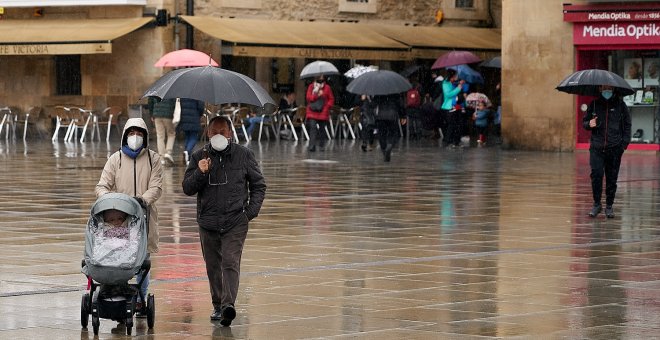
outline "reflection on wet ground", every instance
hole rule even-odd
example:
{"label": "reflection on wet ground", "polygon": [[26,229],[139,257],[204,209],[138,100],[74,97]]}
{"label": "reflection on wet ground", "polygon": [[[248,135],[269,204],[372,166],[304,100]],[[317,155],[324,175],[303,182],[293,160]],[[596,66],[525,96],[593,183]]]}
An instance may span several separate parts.
{"label": "reflection on wet ground", "polygon": [[[304,142],[253,142],[249,145],[260,159],[269,187],[261,214],[251,225],[242,263],[242,280],[237,304],[238,316],[230,329],[209,321],[210,297],[197,235],[194,199],[181,193],[182,166],[165,169],[164,196],[159,202],[161,251],[153,257],[152,291],[156,296],[156,327],[148,331],[144,320],[138,320],[134,334],[169,340],[189,335],[198,338],[277,339],[352,338],[377,339],[476,339],[494,337],[561,339],[650,339],[660,334],[659,161],[654,153],[626,153],[622,166],[614,220],[585,216],[591,203],[587,152],[551,153],[501,151],[495,148],[443,149],[428,142],[405,142],[395,149],[391,163],[384,163],[378,150],[364,154],[355,142],[337,140],[324,151],[308,154]],[[103,143],[72,144],[41,142],[18,143],[2,140],[0,144],[0,339],[93,338],[92,332],[80,328],[80,298],[87,282],[79,270],[84,244],[84,226],[94,199],[93,190],[107,156],[116,149]],[[100,338],[112,338],[125,331],[111,320],[101,320]]]}

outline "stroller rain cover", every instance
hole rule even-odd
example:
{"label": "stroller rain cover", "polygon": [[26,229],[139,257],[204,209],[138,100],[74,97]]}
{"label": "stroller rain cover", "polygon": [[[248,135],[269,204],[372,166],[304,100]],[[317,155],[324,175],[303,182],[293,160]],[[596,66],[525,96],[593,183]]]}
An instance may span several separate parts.
{"label": "stroller rain cover", "polygon": [[[98,198],[91,208],[91,214],[86,227],[85,238],[84,265],[82,272],[101,284],[123,284],[129,281],[140,269],[146,257],[147,251],[147,218],[143,209],[135,199],[127,195],[119,193],[109,193]],[[119,238],[116,233],[108,233],[108,226],[103,219],[103,212],[109,209],[114,209],[126,213],[127,231]]]}

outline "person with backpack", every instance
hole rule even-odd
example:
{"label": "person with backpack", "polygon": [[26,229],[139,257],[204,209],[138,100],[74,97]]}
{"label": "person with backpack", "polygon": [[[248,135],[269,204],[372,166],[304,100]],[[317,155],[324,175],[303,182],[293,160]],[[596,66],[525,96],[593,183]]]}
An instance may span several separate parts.
{"label": "person with backpack", "polygon": [[410,134],[409,138],[410,137],[418,138],[421,134],[421,114],[422,98],[420,92],[420,86],[418,82],[410,81],[414,85],[406,92],[405,109],[407,118],[408,130]]}

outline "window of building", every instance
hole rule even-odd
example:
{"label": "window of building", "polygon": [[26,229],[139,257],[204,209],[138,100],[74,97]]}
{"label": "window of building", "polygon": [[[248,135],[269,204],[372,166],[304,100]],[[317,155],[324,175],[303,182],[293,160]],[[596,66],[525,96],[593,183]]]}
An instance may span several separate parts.
{"label": "window of building", "polygon": [[56,91],[55,92],[56,95],[81,95],[81,78],[80,55],[64,55],[60,56],[55,56]]}
{"label": "window of building", "polygon": [[340,12],[347,12],[368,13],[377,13],[377,0],[338,0],[338,6]]}
{"label": "window of building", "polygon": [[455,0],[455,7],[458,8],[474,8],[474,0]]}

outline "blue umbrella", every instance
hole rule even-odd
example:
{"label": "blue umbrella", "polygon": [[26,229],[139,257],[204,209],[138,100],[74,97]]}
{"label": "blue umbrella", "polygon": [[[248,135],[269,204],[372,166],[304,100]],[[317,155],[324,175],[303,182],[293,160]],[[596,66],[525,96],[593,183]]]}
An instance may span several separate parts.
{"label": "blue umbrella", "polygon": [[450,66],[446,68],[452,69],[457,71],[459,78],[471,83],[483,84],[484,80],[481,74],[468,66],[469,65],[458,65],[454,66]]}

